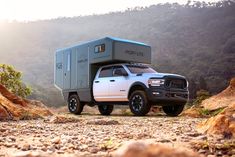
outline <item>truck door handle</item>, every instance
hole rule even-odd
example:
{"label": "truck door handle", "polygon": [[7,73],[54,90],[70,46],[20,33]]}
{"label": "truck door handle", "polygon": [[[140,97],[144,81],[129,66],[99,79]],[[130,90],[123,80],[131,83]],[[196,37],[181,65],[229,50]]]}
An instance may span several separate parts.
{"label": "truck door handle", "polygon": [[99,83],[99,81],[95,81],[95,83]]}
{"label": "truck door handle", "polygon": [[110,82],[115,82],[115,80],[110,80]]}

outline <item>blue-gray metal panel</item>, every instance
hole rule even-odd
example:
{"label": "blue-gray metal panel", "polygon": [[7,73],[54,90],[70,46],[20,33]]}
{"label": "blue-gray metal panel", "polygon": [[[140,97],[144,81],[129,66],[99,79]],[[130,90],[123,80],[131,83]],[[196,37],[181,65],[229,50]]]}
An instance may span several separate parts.
{"label": "blue-gray metal panel", "polygon": [[[103,38],[105,39],[102,39],[89,43],[90,50],[89,53],[90,51],[89,57],[90,55],[90,61],[91,65],[93,63],[101,63],[108,62],[112,60],[112,40],[111,40],[107,38]],[[104,52],[96,53],[95,50],[95,46],[100,45],[102,44],[105,44],[105,50]]]}
{"label": "blue-gray metal panel", "polygon": [[88,71],[89,73],[88,64],[89,64],[88,61],[88,45],[81,45],[83,46],[79,46],[76,48],[77,50],[77,80],[78,89],[83,88],[89,88],[89,78]]}
{"label": "blue-gray metal panel", "polygon": [[146,45],[143,45],[135,43],[131,43],[120,41],[114,41],[113,56],[113,60],[117,60],[124,61],[133,62],[144,63],[151,64],[151,47]]}
{"label": "blue-gray metal panel", "polygon": [[113,37],[105,37],[114,41],[128,43],[130,43],[142,46],[149,46],[147,44],[140,42],[130,40],[124,39]]}
{"label": "blue-gray metal panel", "polygon": [[56,52],[55,57],[55,84],[58,88],[63,89],[63,52],[59,51],[60,52]]}
{"label": "blue-gray metal panel", "polygon": [[[143,43],[133,41],[110,37],[106,37],[101,39],[89,42],[84,43],[57,51],[59,55],[64,54],[58,58],[57,63],[62,62],[62,69],[55,70],[55,84],[59,87],[63,89],[81,89],[90,88],[93,80],[92,79],[94,76],[97,68],[94,68],[94,63],[102,64],[108,62],[110,63],[118,61],[125,62],[136,62],[151,63],[151,47]],[[100,53],[95,53],[95,45],[105,44],[105,51]],[[70,56],[71,60],[68,60],[68,56],[68,52],[71,52]],[[68,61],[72,64],[68,69]],[[89,52],[87,51],[89,47]],[[92,67],[92,69],[88,67]],[[57,55],[56,58],[57,61]]]}
{"label": "blue-gray metal panel", "polygon": [[78,87],[77,84],[77,52],[75,48],[71,49],[71,89],[74,89]]}
{"label": "blue-gray metal panel", "polygon": [[71,87],[70,88],[71,80],[71,75],[70,77],[71,71],[71,49],[69,49],[63,52],[63,66],[64,64],[63,69],[63,89],[70,89]]}
{"label": "blue-gray metal panel", "polygon": [[68,90],[62,90],[62,94],[64,98],[64,99],[67,103],[68,97],[70,92],[74,92],[72,93],[76,92],[78,94],[80,101],[85,102],[91,102],[92,100],[91,94],[91,90],[88,88],[84,89],[80,89]]}

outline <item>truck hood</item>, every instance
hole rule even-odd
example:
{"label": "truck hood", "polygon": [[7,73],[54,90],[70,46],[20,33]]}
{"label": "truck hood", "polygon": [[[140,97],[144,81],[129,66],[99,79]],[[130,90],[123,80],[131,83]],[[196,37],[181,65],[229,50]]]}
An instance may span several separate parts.
{"label": "truck hood", "polygon": [[152,78],[152,77],[156,78],[171,77],[175,77],[184,78],[185,80],[185,77],[181,75],[168,73],[143,73],[142,76]]}

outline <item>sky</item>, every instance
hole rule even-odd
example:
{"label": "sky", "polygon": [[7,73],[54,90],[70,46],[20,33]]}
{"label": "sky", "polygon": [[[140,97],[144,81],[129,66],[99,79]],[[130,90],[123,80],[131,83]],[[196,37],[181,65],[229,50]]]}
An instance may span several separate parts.
{"label": "sky", "polygon": [[[176,2],[180,4],[186,4],[188,0],[0,0],[0,20],[4,20],[11,21],[15,20],[18,21],[31,21],[47,19],[62,17],[67,17],[80,16],[96,14],[102,14],[110,12],[120,11],[124,11],[128,8],[133,8],[137,6],[142,6],[144,7],[160,3],[165,3],[167,2],[172,3]],[[214,2],[219,0],[203,0],[206,2]]]}

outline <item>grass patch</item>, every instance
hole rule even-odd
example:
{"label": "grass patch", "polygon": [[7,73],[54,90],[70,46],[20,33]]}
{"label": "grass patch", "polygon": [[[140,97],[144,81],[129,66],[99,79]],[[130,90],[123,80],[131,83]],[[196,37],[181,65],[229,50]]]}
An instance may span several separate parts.
{"label": "grass patch", "polygon": [[211,141],[207,141],[208,140],[204,141],[194,141],[190,143],[193,149],[196,149],[194,150],[199,151],[201,149],[205,150],[207,155],[210,154],[217,154],[219,152],[223,154],[227,154],[229,155],[234,154],[235,145],[235,141],[234,140],[230,141],[220,142],[222,141],[217,142]]}
{"label": "grass patch", "polygon": [[211,116],[209,117],[214,116],[215,116],[220,113],[225,109],[223,108],[222,108],[214,110],[210,110],[202,108],[200,110],[199,108],[199,113],[203,116]]}

